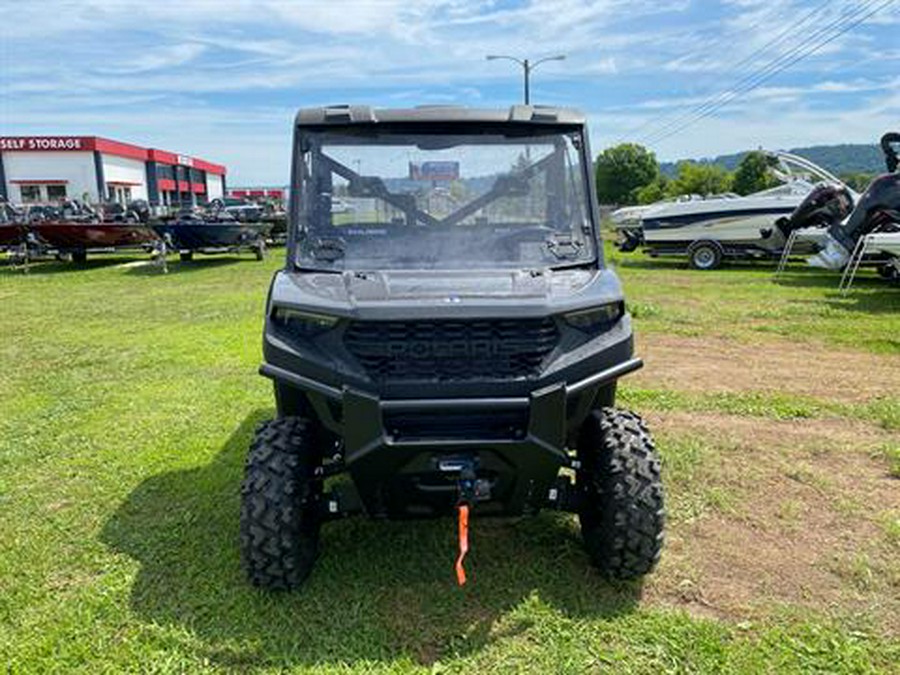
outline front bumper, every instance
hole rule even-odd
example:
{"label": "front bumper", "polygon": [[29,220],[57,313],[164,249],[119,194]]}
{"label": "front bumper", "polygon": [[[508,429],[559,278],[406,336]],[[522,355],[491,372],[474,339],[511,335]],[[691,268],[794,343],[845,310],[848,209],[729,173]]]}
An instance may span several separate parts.
{"label": "front bumper", "polygon": [[477,476],[490,486],[490,497],[477,507],[480,513],[517,514],[543,506],[561,468],[570,465],[566,437],[588,415],[599,389],[642,367],[642,359],[632,358],[572,383],[561,382],[539,388],[525,397],[478,397],[388,399],[347,386],[340,389],[270,364],[260,366],[260,374],[305,393],[324,424],[344,440],[344,463],[352,478],[366,511],[371,515],[390,517],[427,517],[451,512],[456,502],[458,475],[441,468],[461,459],[475,463]]}

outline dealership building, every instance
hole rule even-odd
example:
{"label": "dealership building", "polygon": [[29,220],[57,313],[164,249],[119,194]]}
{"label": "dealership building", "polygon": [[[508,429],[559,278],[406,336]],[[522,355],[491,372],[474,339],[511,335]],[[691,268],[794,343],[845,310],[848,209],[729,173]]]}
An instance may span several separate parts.
{"label": "dealership building", "polygon": [[95,203],[112,201],[122,203],[138,199],[145,199],[153,206],[187,206],[200,204],[224,196],[226,189],[226,167],[197,158],[94,136],[18,136],[0,138],[0,196],[12,203],[53,203],[65,198],[84,200]]}
{"label": "dealership building", "polygon": [[256,201],[269,199],[278,200],[286,200],[288,193],[288,188],[281,186],[274,187],[268,186],[256,186],[252,187],[235,187],[227,189],[227,196],[232,198]]}

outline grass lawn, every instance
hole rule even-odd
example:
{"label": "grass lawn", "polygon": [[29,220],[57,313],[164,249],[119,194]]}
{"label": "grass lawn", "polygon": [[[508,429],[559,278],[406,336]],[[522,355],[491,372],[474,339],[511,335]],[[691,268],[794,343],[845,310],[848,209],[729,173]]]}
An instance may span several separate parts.
{"label": "grass lawn", "polygon": [[[274,414],[270,383],[255,373],[261,357],[261,320],[268,282],[282,255],[275,250],[267,262],[226,256],[172,264],[168,275],[128,257],[94,258],[81,268],[59,263],[37,264],[28,275],[1,267],[0,416],[0,661],[11,672],[214,672],[247,671],[494,673],[667,672],[900,672],[900,381],[889,375],[900,371],[900,291],[865,275],[847,298],[837,294],[835,275],[792,267],[781,284],[772,284],[770,266],[739,266],[711,273],[694,272],[677,263],[614,254],[649,362],[640,378],[622,384],[623,400],[652,421],[663,457],[670,519],[669,540],[660,569],[642,585],[609,585],[588,567],[573,519],[555,513],[517,521],[474,521],[468,567],[475,582],[459,590],[453,578],[454,522],[388,523],[348,519],[323,529],[323,556],[305,588],[290,594],[261,593],[245,584],[237,549],[238,490],[244,453],[255,425]],[[839,368],[838,352],[865,365],[821,385],[790,389],[790,359],[783,361],[785,388],[774,390],[739,373],[781,348]],[[713,342],[723,350],[718,372],[697,352],[694,367],[668,382],[649,355],[681,365],[693,347]],[[867,368],[884,384],[866,389]]]}

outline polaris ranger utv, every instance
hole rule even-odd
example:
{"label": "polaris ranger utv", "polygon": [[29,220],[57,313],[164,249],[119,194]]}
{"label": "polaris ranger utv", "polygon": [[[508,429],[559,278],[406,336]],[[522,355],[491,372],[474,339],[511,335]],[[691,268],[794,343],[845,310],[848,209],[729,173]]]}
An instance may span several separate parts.
{"label": "polaris ranger utv", "polygon": [[240,528],[243,562],[253,585],[283,589],[301,585],[315,564],[321,523],[358,513],[377,518],[426,518],[455,514],[458,520],[457,580],[464,584],[469,516],[515,516],[550,508],[577,513],[589,558],[608,578],[631,579],[647,574],[659,559],[663,538],[663,496],[659,462],[649,431],[637,415],[614,407],[617,379],[640,368],[619,280],[603,263],[591,159],[583,115],[568,109],[519,106],[503,111],[440,107],[397,109],[343,106],[301,110],[296,117],[286,266],[274,275],[267,302],[262,374],[274,381],[277,418],[259,427],[249,451],[243,484]]}

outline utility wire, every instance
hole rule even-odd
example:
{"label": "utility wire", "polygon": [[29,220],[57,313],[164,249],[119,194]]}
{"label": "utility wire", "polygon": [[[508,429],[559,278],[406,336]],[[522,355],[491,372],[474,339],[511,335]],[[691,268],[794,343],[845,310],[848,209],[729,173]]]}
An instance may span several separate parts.
{"label": "utility wire", "polygon": [[690,110],[681,114],[675,119],[664,125],[652,133],[644,135],[641,140],[652,142],[659,136],[663,136],[668,131],[682,122],[696,115],[701,114],[714,107],[723,100],[728,100],[736,94],[742,93],[745,88],[773,69],[777,69],[782,63],[790,59],[796,54],[826,35],[831,30],[838,29],[857,12],[864,10],[879,0],[865,0],[863,4],[844,11],[841,15],[815,30],[793,47],[779,54],[763,66],[758,68],[739,79],[730,87],[710,97]]}
{"label": "utility wire", "polygon": [[[736,71],[745,65],[764,55],[769,49],[784,42],[811,18],[817,15],[835,0],[824,0],[799,20],[788,25],[783,31],[732,66],[732,70]],[[658,115],[644,122],[637,127],[626,132],[625,136],[632,138],[641,131],[666,119],[684,116],[686,112],[676,109],[670,112]],[[781,7],[765,15],[744,31],[752,31],[781,11]],[[709,49],[702,48],[675,59],[676,62],[689,59],[701,51],[709,51]],[[727,34],[717,41],[716,45],[730,41],[732,34]],[[722,76],[716,80],[716,85],[724,83],[727,78]],[[659,129],[666,127],[674,120],[670,120]],[[696,105],[692,110],[703,104]]]}
{"label": "utility wire", "polygon": [[[866,12],[877,0],[873,0],[844,15],[838,20],[829,24],[828,30],[837,27],[836,31],[829,36],[813,44],[804,51],[797,51],[808,45],[809,40],[804,40],[799,47],[791,50],[765,68],[753,79],[742,86],[720,96],[712,104],[704,106],[702,111],[698,110],[696,115],[675,128],[662,133],[662,129],[652,135],[647,143],[659,143],[701,120],[713,114],[742,94],[749,93],[799,61],[813,54],[895,2],[897,0],[888,0]],[[818,38],[821,30],[814,34]],[[787,62],[782,59],[789,56]]]}

